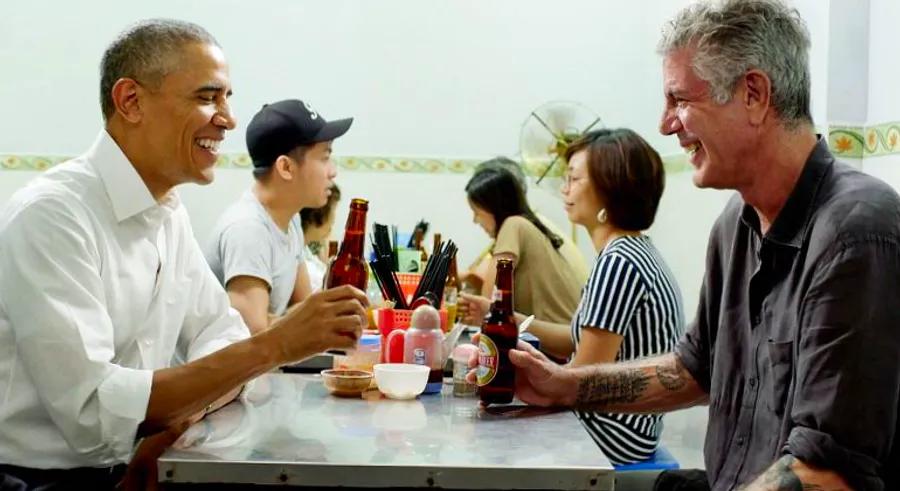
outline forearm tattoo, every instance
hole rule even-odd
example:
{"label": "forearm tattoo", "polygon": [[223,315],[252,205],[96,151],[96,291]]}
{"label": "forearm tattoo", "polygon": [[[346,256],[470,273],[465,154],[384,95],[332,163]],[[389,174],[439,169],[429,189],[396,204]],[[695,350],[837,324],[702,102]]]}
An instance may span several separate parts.
{"label": "forearm tattoo", "polygon": [[627,369],[618,369],[611,373],[594,373],[580,380],[576,402],[576,406],[599,409],[607,405],[635,402],[641,397],[649,385],[650,377],[637,367]]}
{"label": "forearm tattoo", "polygon": [[756,483],[761,487],[740,488],[743,489],[762,489],[768,491],[824,491],[830,489],[817,484],[813,484],[803,483],[792,468],[795,458],[791,455],[786,455],[780,459],[764,473]]}
{"label": "forearm tattoo", "polygon": [[669,391],[678,391],[682,389],[687,385],[687,381],[684,375],[685,373],[680,361],[678,358],[673,356],[670,360],[665,360],[655,368],[657,378],[661,386]]}

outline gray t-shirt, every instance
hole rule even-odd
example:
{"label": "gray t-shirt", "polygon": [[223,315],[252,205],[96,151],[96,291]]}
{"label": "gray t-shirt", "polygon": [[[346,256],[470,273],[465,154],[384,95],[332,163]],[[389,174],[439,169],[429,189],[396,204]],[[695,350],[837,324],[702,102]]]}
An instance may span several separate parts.
{"label": "gray t-shirt", "polygon": [[210,240],[204,248],[204,254],[211,269],[224,287],[233,277],[248,276],[261,279],[269,285],[269,314],[282,315],[286,309],[294,289],[304,241],[299,214],[293,218],[286,233],[279,228],[252,191],[247,191],[223,213],[216,224]]}

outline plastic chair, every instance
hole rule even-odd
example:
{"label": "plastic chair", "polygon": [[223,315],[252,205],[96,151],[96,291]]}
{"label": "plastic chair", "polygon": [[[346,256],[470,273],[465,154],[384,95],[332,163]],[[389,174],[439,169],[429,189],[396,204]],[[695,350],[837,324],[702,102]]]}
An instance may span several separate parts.
{"label": "plastic chair", "polygon": [[674,457],[664,446],[660,445],[652,456],[647,460],[631,464],[621,465],[613,465],[616,472],[634,471],[667,470],[679,469],[680,465]]}

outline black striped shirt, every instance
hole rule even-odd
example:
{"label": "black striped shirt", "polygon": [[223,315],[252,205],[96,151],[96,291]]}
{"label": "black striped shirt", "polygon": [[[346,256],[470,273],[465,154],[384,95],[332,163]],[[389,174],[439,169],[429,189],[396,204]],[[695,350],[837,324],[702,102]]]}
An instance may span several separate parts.
{"label": "black striped shirt", "polygon": [[[681,294],[673,275],[648,236],[620,236],[610,242],[597,257],[571,325],[572,336],[577,350],[582,329],[600,328],[624,337],[615,361],[629,360],[672,351],[684,328],[684,318]],[[656,449],[662,429],[662,415],[633,415],[578,411],[577,415],[591,436],[613,464],[624,464],[648,459]]]}

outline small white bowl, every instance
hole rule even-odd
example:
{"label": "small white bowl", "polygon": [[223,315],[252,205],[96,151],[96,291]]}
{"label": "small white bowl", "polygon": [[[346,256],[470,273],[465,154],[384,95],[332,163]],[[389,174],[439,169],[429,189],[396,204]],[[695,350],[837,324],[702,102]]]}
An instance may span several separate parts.
{"label": "small white bowl", "polygon": [[427,383],[430,367],[422,365],[399,363],[386,363],[374,365],[374,376],[379,389],[387,397],[393,399],[413,399],[424,391]]}

